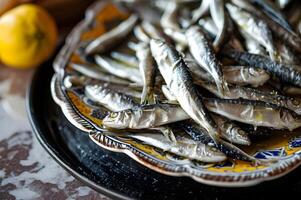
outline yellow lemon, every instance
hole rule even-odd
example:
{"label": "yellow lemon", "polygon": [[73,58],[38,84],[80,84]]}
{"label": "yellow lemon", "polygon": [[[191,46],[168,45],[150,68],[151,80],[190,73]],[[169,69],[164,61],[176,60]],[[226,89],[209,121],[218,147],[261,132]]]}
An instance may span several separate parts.
{"label": "yellow lemon", "polygon": [[27,68],[36,67],[48,58],[53,52],[56,46],[58,33],[55,22],[51,16],[42,7],[31,4],[23,4],[12,9],[0,17],[0,60],[7,65],[17,68]]}

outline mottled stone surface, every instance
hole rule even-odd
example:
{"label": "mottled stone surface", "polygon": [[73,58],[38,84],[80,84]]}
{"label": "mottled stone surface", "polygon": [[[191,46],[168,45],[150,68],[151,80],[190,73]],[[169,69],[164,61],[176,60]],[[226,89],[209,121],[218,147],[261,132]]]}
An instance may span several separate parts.
{"label": "mottled stone surface", "polygon": [[33,70],[26,71],[9,69],[0,65],[0,199],[86,199],[107,199],[106,197],[96,192],[75,179],[56,163],[41,146],[33,134],[26,115],[25,108],[25,92],[32,76]]}

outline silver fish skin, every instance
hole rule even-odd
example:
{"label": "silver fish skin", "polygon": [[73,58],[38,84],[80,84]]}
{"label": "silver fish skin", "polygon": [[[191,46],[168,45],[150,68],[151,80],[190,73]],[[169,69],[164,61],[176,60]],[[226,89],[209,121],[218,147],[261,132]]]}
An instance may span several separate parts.
{"label": "silver fish skin", "polygon": [[143,89],[141,99],[141,104],[151,104],[155,103],[154,91],[155,81],[156,69],[154,61],[152,57],[150,49],[149,44],[140,44],[136,52],[136,55],[139,61],[139,67],[140,71],[143,81]]}
{"label": "silver fish skin", "polygon": [[195,59],[200,66],[205,68],[206,71],[211,75],[215,82],[218,88],[220,93],[222,93],[227,92],[228,88],[227,83],[224,79],[224,78],[223,74],[221,70],[221,64],[217,59],[213,48],[205,33],[202,30],[202,29],[196,26],[191,26],[186,32],[186,36],[191,54],[192,54]]}
{"label": "silver fish skin", "polygon": [[87,64],[75,63],[70,63],[70,66],[76,71],[86,76],[94,79],[103,81],[113,83],[124,85],[129,85],[130,83],[130,82],[124,79],[119,78],[115,76],[109,74],[98,68],[100,67],[92,65]]}
{"label": "silver fish skin", "polygon": [[119,112],[111,112],[104,118],[102,122],[104,126],[116,129],[145,129],[158,127],[164,125],[175,122],[180,121],[187,119],[187,115],[182,108],[177,105],[169,104],[150,104],[148,105],[144,105],[134,108],[126,110]]}
{"label": "silver fish skin", "polygon": [[133,67],[137,67],[138,68],[139,63],[137,58],[133,55],[131,55],[115,51],[114,51],[110,53],[110,56],[114,59],[125,64]]}
{"label": "silver fish skin", "polygon": [[290,0],[276,0],[277,4],[279,7],[279,8],[283,9],[292,1]]}
{"label": "silver fish skin", "polygon": [[[240,127],[230,120],[229,120],[218,115],[213,115],[212,113],[212,117],[213,119],[216,123],[218,127],[221,131],[221,133],[220,137],[221,137],[227,140],[232,143],[243,145],[250,145],[251,143],[247,133],[240,128]],[[163,84],[162,88],[163,92],[166,97],[168,100],[168,101],[176,104],[178,103],[176,100],[175,95],[171,93],[167,87],[163,87],[163,86],[167,86]],[[189,119],[189,118],[190,117],[186,118]]]}
{"label": "silver fish skin", "polygon": [[232,3],[246,10],[254,15],[259,18],[265,21],[276,37],[290,46],[300,53],[301,53],[301,37],[297,34],[290,31],[281,26],[276,22],[272,19],[263,14],[261,11],[250,4],[249,1],[233,0],[231,0]]}
{"label": "silver fish skin", "polygon": [[215,38],[218,32],[218,29],[215,23],[211,18],[207,17],[205,18],[203,18],[199,20],[198,24],[203,28],[210,34],[215,36]]}
{"label": "silver fish skin", "polygon": [[220,95],[218,92],[216,87],[212,84],[208,84],[204,83],[202,86],[220,98],[229,99],[237,99],[241,98],[251,100],[258,101],[262,101],[268,103],[275,104],[275,105],[287,108],[295,112],[300,115],[301,115],[301,99],[297,98],[289,97],[278,94],[274,91],[270,92],[267,92],[247,87],[235,86],[231,86],[229,87],[229,91],[228,93],[224,95]]}
{"label": "silver fish skin", "polygon": [[251,54],[246,52],[233,51],[229,51],[227,52],[223,52],[223,55],[234,60],[241,65],[248,66],[256,68],[259,68],[264,70],[275,76],[285,83],[289,83],[296,86],[301,87],[301,71],[294,66],[295,65],[290,65],[277,62],[275,62],[264,56],[255,54]]}
{"label": "silver fish skin", "polygon": [[145,43],[149,43],[150,39],[148,35],[144,32],[143,28],[139,25],[137,25],[133,30],[133,32],[136,38],[140,41]]}
{"label": "silver fish skin", "polygon": [[281,57],[282,63],[294,65],[299,65],[301,64],[301,60],[299,54],[297,53],[291,48],[286,44],[280,41],[277,41],[276,46]]}
{"label": "silver fish skin", "polygon": [[158,134],[153,134],[149,133],[149,134],[145,133],[147,134],[133,134],[128,136],[135,139],[136,139],[146,144],[156,147],[165,151],[173,153],[179,156],[182,156],[190,159],[194,159],[202,162],[211,163],[216,163],[224,161],[227,157],[222,153],[215,148],[204,144],[200,142],[194,141],[188,138],[181,136],[176,137],[177,142],[176,144],[172,142],[171,142],[163,136]]}
{"label": "silver fish skin", "polygon": [[85,49],[85,54],[103,53],[110,50],[111,49],[115,46],[119,44],[132,30],[139,19],[138,16],[133,14],[126,20],[119,24],[119,25],[108,32],[103,34],[94,40],[90,43],[88,45]]}
{"label": "silver fish skin", "polygon": [[161,39],[166,37],[166,35],[155,26],[151,23],[147,21],[142,21],[141,26],[148,35],[150,38],[155,39]]}
{"label": "silver fish skin", "polygon": [[242,34],[245,40],[245,44],[246,48],[249,53],[258,54],[266,55],[264,54],[266,54],[266,52],[262,45],[261,45],[256,41],[251,38],[246,34]]}
{"label": "silver fish skin", "polygon": [[293,29],[289,23],[285,18],[281,11],[278,9],[276,5],[268,0],[251,0],[251,2],[261,10],[274,21],[276,22],[285,29],[293,34],[295,34]]}
{"label": "silver fish skin", "polygon": [[142,83],[142,77],[141,77],[139,69],[128,66],[127,66],[108,57],[104,56],[97,55],[93,58],[95,58],[95,61],[97,64],[108,72],[118,77],[130,80],[130,81],[138,83]]}
{"label": "silver fish skin", "polygon": [[176,97],[180,105],[187,114],[200,125],[204,127],[210,134],[214,138],[218,136],[218,131],[216,125],[212,119],[210,115],[202,103],[202,99],[200,95],[198,95],[197,90],[192,82],[192,78],[188,70],[188,68],[183,59],[177,51],[171,46],[160,40],[151,40],[150,45],[152,54],[158,66],[159,70],[163,77],[167,85],[170,90]]}
{"label": "silver fish skin", "polygon": [[186,27],[184,28],[186,28],[192,25],[197,23],[205,14],[209,12],[210,6],[210,4],[211,0],[203,0],[198,8],[192,11],[192,18],[190,24]]}
{"label": "silver fish skin", "polygon": [[269,54],[272,60],[279,60],[280,58],[279,54],[275,46],[275,43],[270,29],[267,24],[263,21],[257,18],[250,13],[247,12],[232,4],[227,3],[226,6],[231,16],[231,17],[236,23],[239,27],[242,32],[250,37],[265,47]]}
{"label": "silver fish skin", "polygon": [[97,85],[89,85],[85,86],[85,94],[88,98],[97,103],[98,103],[103,106],[109,110],[114,112],[118,112],[124,110],[130,109],[139,105],[139,104],[135,103],[133,99],[130,97],[122,93],[119,93],[109,88],[104,86],[104,85],[99,84]]}
{"label": "silver fish skin", "polygon": [[[267,82],[270,78],[270,75],[263,70],[250,67],[242,66],[222,66],[222,70],[225,80],[229,83],[242,86],[249,85],[253,87],[257,87],[262,85]],[[186,61],[187,64],[196,84],[200,81],[205,81],[214,82],[212,78],[209,73],[204,70],[199,69],[199,67],[196,63],[192,62]]]}
{"label": "silver fish skin", "polygon": [[211,16],[217,27],[218,31],[216,35],[216,37],[213,43],[214,49],[218,50],[225,41],[226,38],[227,28],[230,27],[229,20],[227,20],[227,16],[226,16],[224,4],[224,0],[211,0],[210,3],[210,12]]}
{"label": "silver fish skin", "polygon": [[221,137],[227,140],[232,143],[242,145],[250,145],[251,143],[250,138],[249,140],[248,134],[232,121],[225,118],[217,115],[213,115],[212,117],[213,119],[216,123],[221,131]]}
{"label": "silver fish skin", "polygon": [[165,10],[161,18],[160,23],[163,28],[163,29],[180,30],[180,26],[177,21],[178,16],[179,6],[177,3],[173,2],[168,2],[165,8]]}
{"label": "silver fish skin", "polygon": [[248,154],[243,151],[230,143],[220,139],[216,139],[214,142],[206,130],[194,123],[188,122],[181,122],[183,123],[179,123],[179,127],[181,127],[187,134],[191,136],[192,139],[196,141],[200,141],[205,144],[215,147],[228,156],[234,159],[242,160],[245,161],[254,162],[255,164],[259,164],[260,162],[259,160]]}
{"label": "silver fish skin", "polygon": [[294,112],[288,109],[271,104],[259,101],[253,101],[241,99],[210,99],[206,98],[204,101],[206,108],[210,111],[223,116],[229,119],[249,124],[256,126],[260,126],[269,127],[276,129],[287,129],[291,131],[301,126],[301,117]]}

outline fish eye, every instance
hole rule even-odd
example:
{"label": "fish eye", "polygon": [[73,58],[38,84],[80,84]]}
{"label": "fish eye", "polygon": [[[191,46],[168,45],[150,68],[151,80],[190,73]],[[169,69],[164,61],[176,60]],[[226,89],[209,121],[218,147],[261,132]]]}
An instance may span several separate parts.
{"label": "fish eye", "polygon": [[291,101],[294,106],[296,106],[300,105],[300,101],[296,99],[292,99],[292,101]]}
{"label": "fish eye", "polygon": [[119,115],[115,112],[112,112],[110,115],[111,118],[115,118]]}

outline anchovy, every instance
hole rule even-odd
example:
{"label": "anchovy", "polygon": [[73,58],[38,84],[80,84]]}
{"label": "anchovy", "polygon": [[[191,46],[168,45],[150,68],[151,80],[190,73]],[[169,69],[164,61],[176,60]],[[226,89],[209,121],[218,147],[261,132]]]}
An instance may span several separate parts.
{"label": "anchovy", "polygon": [[287,21],[283,15],[272,3],[267,0],[252,0],[251,2],[256,5],[268,16],[274,21],[277,22],[277,23],[288,31],[294,34],[294,31],[290,24]]}
{"label": "anchovy", "polygon": [[251,38],[246,34],[241,34],[243,35],[245,40],[245,44],[246,48],[249,53],[258,54],[260,54],[265,55],[266,53],[265,49],[256,41]]}
{"label": "anchovy", "polygon": [[191,21],[189,25],[190,26],[197,23],[209,10],[210,8],[210,4],[211,0],[202,0],[201,5],[196,9],[192,11],[192,17]]}
{"label": "anchovy", "polygon": [[271,30],[268,26],[264,21],[252,16],[252,14],[245,11],[232,4],[226,4],[226,6],[232,18],[240,28],[241,31],[245,34],[246,34],[254,40],[264,46],[269,53],[270,57],[274,60],[279,60],[279,53],[278,53],[276,48],[275,47],[274,41]]}
{"label": "anchovy", "polygon": [[139,25],[138,25],[134,28],[133,32],[136,38],[142,42],[147,43],[149,43],[150,39],[148,35],[144,32],[143,28]]}
{"label": "anchovy", "polygon": [[297,98],[289,97],[278,94],[274,91],[270,92],[267,92],[251,88],[238,86],[230,86],[229,88],[229,92],[224,95],[220,95],[219,91],[218,93],[216,86],[212,84],[208,84],[204,83],[202,86],[220,98],[229,99],[237,99],[241,98],[250,100],[261,101],[268,103],[275,104],[275,105],[287,108],[297,113],[297,114],[301,114],[301,99]]}
{"label": "anchovy", "polygon": [[280,8],[283,9],[292,1],[290,0],[276,0],[277,3]]}
{"label": "anchovy", "polygon": [[213,37],[217,37],[218,29],[215,23],[212,19],[208,17],[209,18],[203,18],[199,20],[198,24],[208,32],[209,34],[215,36]]}
{"label": "anchovy", "polygon": [[110,56],[114,59],[127,65],[135,67],[139,68],[138,67],[139,63],[137,58],[133,55],[131,55],[115,51],[114,51],[110,53]]}
{"label": "anchovy", "polygon": [[194,159],[203,162],[211,163],[215,163],[220,162],[226,160],[227,157],[222,153],[215,148],[204,144],[203,143],[198,141],[194,141],[188,138],[181,136],[177,136],[176,138],[177,142],[176,144],[170,141],[163,136],[158,134],[145,133],[143,134],[135,134],[129,135],[127,136],[138,140],[146,144],[156,147],[165,151],[173,153],[179,156],[182,156],[190,159]]}
{"label": "anchovy", "polygon": [[216,115],[212,115],[213,120],[214,120],[221,131],[221,137],[227,140],[232,143],[243,145],[250,145],[251,143],[247,133],[243,130],[236,124],[232,121],[220,116]]}
{"label": "anchovy", "polygon": [[272,74],[277,77],[282,81],[296,86],[301,87],[301,72],[295,68],[297,67],[295,66],[282,64],[282,63],[275,62],[264,56],[242,52],[234,51],[230,51],[228,52],[224,52],[225,56],[235,60],[237,62],[242,65],[250,66],[251,67],[260,68]]}
{"label": "anchovy", "polygon": [[119,78],[115,76],[111,75],[107,73],[102,70],[97,66],[86,64],[74,63],[70,63],[70,66],[76,71],[86,76],[94,79],[103,81],[113,83],[124,85],[129,85],[130,83],[129,81],[122,79]]}
{"label": "anchovy", "polygon": [[228,156],[234,159],[235,159],[252,162],[257,163],[260,161],[258,160],[252,156],[249,155],[237,147],[227,142],[220,139],[215,139],[217,140],[213,141],[206,130],[200,127],[195,124],[188,122],[184,122],[178,125],[180,127],[189,135],[190,135],[193,140],[197,141],[201,141],[202,143],[210,145],[215,147]]}
{"label": "anchovy", "polygon": [[217,59],[213,48],[205,33],[202,30],[202,29],[196,26],[192,26],[186,31],[186,35],[189,46],[190,51],[193,56],[196,60],[199,65],[205,68],[206,71],[211,75],[215,82],[218,88],[220,93],[225,93],[228,89],[227,83],[224,79],[223,73],[222,73],[221,69],[221,65]]}
{"label": "anchovy", "polygon": [[187,115],[182,108],[177,105],[169,104],[165,104],[154,104],[144,105],[130,109],[118,112],[110,112],[102,121],[103,125],[111,128],[118,129],[144,129],[153,128],[168,124],[186,119],[187,119]]}
{"label": "anchovy", "polygon": [[139,61],[139,66],[140,72],[142,76],[143,82],[143,89],[141,99],[141,104],[150,104],[155,103],[154,90],[155,81],[156,69],[155,64],[152,57],[150,49],[148,44],[141,44],[138,48],[136,52],[136,55]]}
{"label": "anchovy", "polygon": [[216,35],[216,37],[213,43],[214,48],[217,50],[218,50],[225,41],[226,37],[226,34],[228,30],[228,27],[230,27],[229,21],[227,18],[224,6],[224,0],[211,0],[210,3],[210,12],[211,16],[217,27],[218,31]]}
{"label": "anchovy", "polygon": [[88,44],[88,45],[85,49],[85,54],[103,53],[110,50],[111,49],[120,43],[132,30],[134,26],[137,22],[138,20],[138,16],[136,15],[131,15],[128,19],[124,21],[110,31],[100,36]]}
{"label": "anchovy", "polygon": [[[222,66],[222,71],[225,79],[227,83],[235,84],[238,85],[242,86],[246,85],[250,85],[254,87],[257,87],[262,85],[268,81],[270,77],[268,73],[261,69],[251,68],[253,67],[239,66]],[[188,67],[193,76],[194,81],[197,83],[201,80],[201,81],[205,81],[214,82],[212,78],[209,73],[204,70],[200,69],[198,65],[197,67],[196,64],[197,63],[186,61]]]}
{"label": "anchovy", "polygon": [[209,98],[203,100],[207,109],[210,111],[223,116],[229,119],[249,124],[256,126],[261,126],[270,127],[276,129],[286,129],[293,130],[301,126],[301,117],[294,112],[286,108],[285,108],[259,101],[255,101],[240,99],[207,99]]}
{"label": "anchovy", "polygon": [[90,99],[95,102],[100,104],[109,110],[114,112],[118,112],[124,110],[130,109],[139,105],[140,104],[135,103],[132,98],[124,94],[116,92],[109,88],[104,86],[105,85],[89,85],[85,86],[85,95]]}
{"label": "anchovy", "polygon": [[177,51],[171,46],[162,41],[158,40],[151,40],[150,47],[151,45],[151,52],[157,63],[159,70],[163,77],[168,87],[171,91],[176,96],[177,100],[185,112],[194,120],[200,125],[204,127],[210,134],[214,138],[218,136],[218,131],[214,122],[211,118],[210,115],[202,103],[202,99],[200,95],[198,95],[197,90],[193,84],[191,76],[185,63],[183,59]]}
{"label": "anchovy", "polygon": [[143,29],[147,34],[150,38],[155,39],[159,39],[166,38],[166,37],[163,32],[162,32],[156,27],[151,23],[147,21],[142,21],[141,26]]}
{"label": "anchovy", "polygon": [[[243,145],[250,145],[250,139],[248,138],[248,134],[244,131],[238,126],[233,122],[229,120],[218,115],[212,115],[213,120],[215,121],[218,127],[221,131],[221,137],[233,143]],[[176,100],[175,95],[171,93],[167,87],[163,87],[167,85],[163,85],[162,88],[162,90],[165,96],[168,100],[168,101],[176,104],[178,103]],[[187,119],[189,119],[189,116],[187,116]]]}
{"label": "anchovy", "polygon": [[97,55],[93,58],[95,58],[95,62],[101,67],[110,73],[118,77],[130,80],[131,81],[138,83],[142,83],[142,78],[140,74],[139,69],[128,66],[114,60],[108,57],[104,56]]}
{"label": "anchovy", "polygon": [[[186,37],[185,39],[185,34],[182,33],[181,28],[177,20],[178,10],[179,12],[179,6],[177,3],[173,2],[169,2],[166,6],[165,10],[161,18],[160,23],[163,29],[165,34],[167,35],[175,41],[179,43],[183,46],[186,46],[187,44]],[[158,39],[156,38],[155,38],[153,39]],[[164,39],[162,38],[161,38],[159,39]]]}
{"label": "anchovy", "polygon": [[287,30],[281,26],[276,22],[265,15],[258,9],[254,7],[246,1],[236,0],[231,0],[234,4],[246,10],[255,15],[263,20],[267,23],[269,27],[275,35],[276,36],[282,41],[286,43],[300,53],[301,53],[301,39],[299,35],[295,33],[293,33]]}

